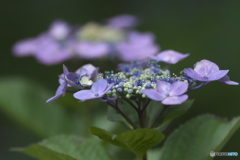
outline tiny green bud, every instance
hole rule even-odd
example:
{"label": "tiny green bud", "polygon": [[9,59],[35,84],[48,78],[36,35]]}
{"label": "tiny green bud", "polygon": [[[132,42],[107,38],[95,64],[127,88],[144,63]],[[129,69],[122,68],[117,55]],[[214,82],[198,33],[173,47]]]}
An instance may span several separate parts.
{"label": "tiny green bud", "polygon": [[127,94],[126,97],[127,98],[129,99],[131,96],[130,94]]}

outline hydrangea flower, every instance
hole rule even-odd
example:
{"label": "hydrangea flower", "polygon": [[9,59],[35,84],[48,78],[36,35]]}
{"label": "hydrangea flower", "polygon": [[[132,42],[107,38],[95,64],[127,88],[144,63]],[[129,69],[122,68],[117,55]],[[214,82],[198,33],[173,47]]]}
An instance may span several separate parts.
{"label": "hydrangea flower", "polygon": [[73,87],[77,89],[81,89],[85,87],[91,86],[93,84],[93,80],[95,80],[99,74],[98,75],[98,70],[100,70],[91,64],[87,64],[79,68],[74,74],[73,72],[69,72],[66,66],[64,64],[63,67],[63,75],[62,73],[59,77],[59,82],[60,84],[54,96],[47,100],[47,103],[52,101],[60,97],[60,96],[64,96],[67,90],[65,89],[68,87]]}
{"label": "hydrangea flower", "polygon": [[151,99],[156,101],[160,101],[165,105],[175,105],[180,104],[187,100],[188,98],[189,97],[185,94],[183,94],[187,91],[188,87],[188,83],[186,82],[177,81],[172,83],[162,81],[158,81],[156,86],[156,90],[154,89],[146,89],[141,92]]}
{"label": "hydrangea flower", "polygon": [[151,56],[151,58],[156,60],[160,62],[164,62],[170,64],[175,64],[181,60],[182,60],[190,55],[188,54],[182,54],[173,50],[166,50],[161,52],[155,56]]}
{"label": "hydrangea flower", "polygon": [[81,90],[75,93],[74,94],[73,96],[77,99],[82,100],[80,101],[84,101],[86,100],[99,98],[103,97],[106,93],[107,92],[109,91],[114,84],[108,84],[107,80],[101,78],[97,80],[92,86],[91,90]]}
{"label": "hydrangea flower", "polygon": [[157,53],[159,49],[159,47],[158,46],[154,44],[155,37],[150,33],[144,33],[144,34],[136,32],[131,32],[133,33],[130,33],[127,41],[118,44],[116,49],[119,53],[120,59],[124,60],[125,61],[136,61],[143,60]]}
{"label": "hydrangea flower", "polygon": [[23,56],[32,55],[36,57],[39,62],[48,65],[59,63],[68,59],[72,57],[71,51],[70,44],[68,40],[71,29],[68,25],[68,24],[63,21],[57,20],[52,23],[48,31],[38,36],[38,37],[25,40],[16,43],[13,49],[14,54],[18,56]]}
{"label": "hydrangea flower", "polygon": [[122,15],[118,16],[112,18],[107,21],[108,26],[115,28],[124,28],[135,27],[137,24],[137,18],[135,16],[124,14],[126,15]]}
{"label": "hydrangea flower", "polygon": [[219,70],[219,67],[214,63],[208,60],[201,60],[194,65],[194,69],[190,68],[187,68],[183,70],[186,75],[198,81],[208,82],[211,81],[219,80],[225,76],[228,72],[230,70]]}

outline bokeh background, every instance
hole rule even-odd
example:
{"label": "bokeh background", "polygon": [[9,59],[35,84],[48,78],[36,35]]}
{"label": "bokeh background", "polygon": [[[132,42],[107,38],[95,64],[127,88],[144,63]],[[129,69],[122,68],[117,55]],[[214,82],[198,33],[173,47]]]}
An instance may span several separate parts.
{"label": "bokeh background", "polygon": [[[62,19],[72,24],[83,24],[90,21],[101,21],[107,18],[122,14],[130,14],[138,16],[140,20],[140,25],[136,28],[143,32],[149,31],[154,33],[162,50],[171,49],[184,53],[189,53],[192,55],[171,68],[177,72],[186,67],[192,67],[194,63],[200,60],[205,59],[211,60],[219,65],[221,69],[230,69],[229,75],[233,81],[240,82],[239,62],[240,58],[240,1],[236,0],[227,1],[225,0],[203,0],[199,1],[187,0],[170,0],[166,1],[156,0],[54,0],[0,0],[0,78],[12,75],[20,75],[36,82],[47,88],[54,94],[55,90],[58,86],[57,77],[62,71],[62,65],[46,66],[38,63],[33,57],[17,58],[12,55],[11,48],[15,42],[28,37],[33,37],[48,29],[50,23],[57,19]],[[190,97],[196,99],[189,112],[172,124],[166,133],[170,133],[174,127],[187,120],[197,115],[205,113],[210,113],[229,118],[240,115],[240,107],[239,102],[240,90],[239,86],[229,86],[218,82],[214,82],[200,89],[190,93]],[[0,159],[5,160],[32,160],[32,158],[16,152],[11,152],[9,148],[24,146],[38,141],[43,138],[32,132],[12,118],[5,111],[0,111]],[[240,130],[238,130],[222,150],[227,152],[234,151],[240,153]],[[4,92],[9,95],[7,88]],[[116,66],[107,66],[111,69]]]}

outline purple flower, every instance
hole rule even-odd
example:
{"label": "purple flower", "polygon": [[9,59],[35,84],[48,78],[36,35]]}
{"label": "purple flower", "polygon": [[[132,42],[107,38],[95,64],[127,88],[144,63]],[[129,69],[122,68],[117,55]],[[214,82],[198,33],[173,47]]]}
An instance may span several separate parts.
{"label": "purple flower", "polygon": [[149,33],[142,34],[142,33],[133,32],[129,34],[129,37],[127,42],[125,42],[119,43],[116,47],[116,49],[119,53],[120,54],[120,58],[125,61],[130,61],[143,60],[157,53],[159,49],[159,47],[158,46],[154,44],[155,36],[154,38],[153,34]]}
{"label": "purple flower", "polygon": [[103,97],[106,93],[107,92],[111,89],[114,84],[110,84],[109,86],[107,80],[101,78],[97,80],[92,86],[91,90],[82,90],[75,93],[74,92],[74,96],[75,98],[80,100],[83,101],[91,99],[94,99]]}
{"label": "purple flower", "polygon": [[99,74],[99,72],[98,74],[99,68],[94,66],[91,64],[87,64],[78,69],[75,73],[79,74],[81,76],[85,75],[86,76],[90,79],[93,80],[95,80]]}
{"label": "purple flower", "polygon": [[62,62],[66,60],[67,60],[73,56],[71,47],[70,46],[68,38],[71,30],[67,23],[59,20],[58,21],[54,21],[51,25],[49,31],[45,32],[38,36],[38,37],[25,40],[19,42],[14,45],[13,50],[14,54],[18,56],[23,56],[32,55],[36,57],[39,62],[48,65],[50,65]]}
{"label": "purple flower", "polygon": [[76,81],[79,76],[79,74],[69,72],[66,66],[64,64],[63,66],[63,71],[64,73],[59,76],[59,82],[60,84],[54,96],[50,98],[46,101],[47,103],[52,101],[60,97],[60,96],[64,96],[66,92],[66,88],[69,87],[73,87],[79,89],[83,88],[81,87],[83,86],[79,86],[76,82]]}
{"label": "purple flower", "polygon": [[84,41],[86,42],[77,42],[73,44],[74,51],[76,52],[79,57],[87,59],[92,59],[102,57],[108,53],[109,53],[109,47],[107,43],[101,42],[96,42],[98,43],[92,42],[88,42]]}
{"label": "purple flower", "polygon": [[135,16],[124,14],[126,15],[122,15],[118,16],[112,18],[107,21],[108,25],[109,26],[115,28],[120,28],[118,29],[124,28],[135,27],[137,23],[137,20]]}
{"label": "purple flower", "polygon": [[190,68],[187,68],[183,70],[186,75],[198,81],[203,81],[205,82],[219,80],[225,76],[228,72],[230,70],[219,70],[219,67],[214,63],[208,60],[201,60],[194,65],[194,69]]}
{"label": "purple flower", "polygon": [[61,42],[57,41],[48,35],[44,34],[39,41],[38,47],[36,51],[35,52],[35,56],[41,64],[42,63],[48,65],[57,64],[69,59],[73,56],[70,46],[66,43],[68,42]]}
{"label": "purple flower", "polygon": [[167,105],[175,105],[180,104],[187,100],[188,99],[188,95],[184,94],[187,90],[188,88],[188,83],[186,82],[178,81],[171,83],[163,81],[158,81],[156,86],[156,90],[154,89],[146,89],[141,92],[151,99],[157,101],[162,101],[162,104]]}
{"label": "purple flower", "polygon": [[239,83],[234,81],[231,81],[229,76],[227,75],[226,74],[223,78],[219,79],[220,82],[230,85],[239,85]]}
{"label": "purple flower", "polygon": [[189,54],[182,54],[173,50],[166,50],[159,53],[159,54],[155,56],[153,56],[149,57],[158,61],[163,62],[170,64],[175,64],[181,60],[189,56]]}

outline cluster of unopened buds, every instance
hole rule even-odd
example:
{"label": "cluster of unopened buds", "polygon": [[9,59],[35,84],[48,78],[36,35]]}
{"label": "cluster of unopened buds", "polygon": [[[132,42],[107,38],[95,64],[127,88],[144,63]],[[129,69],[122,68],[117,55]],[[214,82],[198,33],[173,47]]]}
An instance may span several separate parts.
{"label": "cluster of unopened buds", "polygon": [[[46,101],[49,102],[54,100],[68,92],[74,93],[73,96],[78,100],[83,101],[93,99],[99,99],[114,108],[123,116],[124,116],[118,108],[118,101],[121,100],[125,101],[137,111],[144,111],[151,100],[160,102],[166,106],[183,104],[188,98],[187,92],[201,87],[212,81],[219,81],[231,85],[238,85],[238,83],[230,80],[227,74],[229,70],[220,70],[216,64],[208,60],[202,60],[196,63],[193,68],[184,68],[178,75],[170,72],[170,65],[174,64],[190,55],[188,54],[182,54],[172,50],[166,50],[146,60],[120,64],[118,68],[119,72],[108,71],[104,73],[100,73],[98,68],[90,64],[84,65],[75,72],[69,72],[66,66],[63,66],[64,73],[59,76],[60,87],[57,90],[56,95]],[[167,63],[165,68],[160,67],[159,62]],[[131,124],[131,120],[127,119],[126,120]],[[137,128],[133,123],[132,128]]]}

